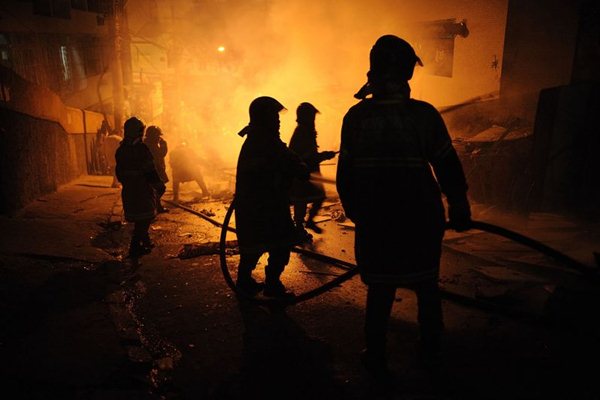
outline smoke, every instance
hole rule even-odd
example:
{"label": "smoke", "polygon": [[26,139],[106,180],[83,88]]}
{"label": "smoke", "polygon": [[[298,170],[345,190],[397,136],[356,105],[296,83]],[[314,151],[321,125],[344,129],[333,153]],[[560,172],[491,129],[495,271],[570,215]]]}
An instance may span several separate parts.
{"label": "smoke", "polygon": [[[156,1],[156,19],[163,31],[155,33],[169,51],[169,73],[176,81],[174,86],[177,96],[174,120],[166,121],[165,132],[173,137],[184,137],[198,147],[199,153],[223,166],[234,166],[243,140],[235,134],[248,123],[248,106],[254,98],[264,95],[275,97],[289,110],[281,115],[281,138],[287,143],[295,127],[295,108],[302,102],[312,102],[320,111],[316,123],[321,150],[337,150],[339,146],[340,127],[345,113],[356,101],[352,96],[366,80],[369,49],[380,35],[391,33],[410,39],[416,22],[443,18],[464,17],[465,11],[477,7],[473,1],[460,0],[449,6],[446,2],[426,1],[402,2],[389,0],[349,1],[320,0],[315,2],[292,0],[218,0],[202,1],[182,0]],[[414,98],[433,91],[424,90],[428,83],[423,71],[417,70],[412,82]],[[147,1],[129,0],[128,10],[133,28],[136,12],[147,18]],[[485,12],[491,14],[506,6],[506,0],[494,0]],[[481,88],[476,94],[486,93],[487,88]],[[423,98],[431,103],[436,99]]]}

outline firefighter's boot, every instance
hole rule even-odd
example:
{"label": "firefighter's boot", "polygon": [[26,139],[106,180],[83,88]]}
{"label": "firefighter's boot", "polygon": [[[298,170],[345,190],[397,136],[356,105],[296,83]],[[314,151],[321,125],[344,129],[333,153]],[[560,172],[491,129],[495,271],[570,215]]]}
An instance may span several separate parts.
{"label": "firefighter's boot", "polygon": [[307,228],[318,234],[321,234],[323,231],[323,229],[316,225],[313,219],[309,219],[306,223],[306,228]]}
{"label": "firefighter's boot", "polygon": [[236,283],[236,287],[244,294],[250,296],[254,296],[260,292],[264,287],[264,283],[256,281],[251,275],[252,269],[245,268],[244,266],[240,266],[238,271],[238,275]]}

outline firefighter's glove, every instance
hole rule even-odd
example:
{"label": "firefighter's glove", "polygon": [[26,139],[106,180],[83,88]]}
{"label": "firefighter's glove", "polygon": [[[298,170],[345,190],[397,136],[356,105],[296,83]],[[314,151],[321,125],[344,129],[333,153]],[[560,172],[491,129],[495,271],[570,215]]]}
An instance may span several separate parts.
{"label": "firefighter's glove", "polygon": [[463,201],[458,203],[449,205],[449,211],[448,209],[449,218],[448,227],[458,232],[462,232],[471,229],[472,225],[471,215],[470,210],[470,206],[468,201]]}
{"label": "firefighter's glove", "polygon": [[321,153],[323,158],[323,160],[329,160],[335,157],[336,156],[336,152],[332,151],[325,151]]}
{"label": "firefighter's glove", "polygon": [[326,152],[327,156],[327,160],[332,159],[336,156],[336,152],[334,151],[328,151]]}

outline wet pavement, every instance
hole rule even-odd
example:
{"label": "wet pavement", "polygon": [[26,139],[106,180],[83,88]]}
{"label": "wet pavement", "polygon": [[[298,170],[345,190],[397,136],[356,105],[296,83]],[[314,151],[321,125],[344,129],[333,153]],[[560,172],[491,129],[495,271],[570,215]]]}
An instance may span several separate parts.
{"label": "wet pavement", "polygon": [[[388,339],[390,365],[396,376],[393,387],[385,390],[372,383],[357,359],[363,344],[362,326],[366,291],[358,276],[320,296],[290,307],[257,305],[238,300],[223,281],[218,254],[208,254],[183,259],[178,257],[184,246],[218,242],[221,228],[180,208],[170,206],[170,212],[158,216],[150,231],[157,247],[137,265],[125,259],[131,226],[123,222],[119,190],[110,188],[110,177],[88,176],[60,188],[58,192],[38,199],[14,216],[0,218],[0,316],[3,327],[0,342],[3,388],[9,398],[142,399],[146,398],[219,399],[261,398],[318,399],[396,398],[401,399],[473,399],[600,398],[594,368],[586,367],[600,355],[599,291],[596,283],[540,254],[495,235],[478,231],[446,234],[440,283],[445,292],[445,324],[444,361],[436,375],[419,366],[417,351],[416,301],[413,292],[398,289]],[[475,205],[475,217],[529,235],[592,267],[594,251],[600,250],[600,224],[548,214],[521,216]],[[353,228],[343,217],[334,198],[322,211],[320,226],[325,230],[306,248],[353,263]],[[346,271],[294,252],[283,281],[298,294],[316,287]],[[182,204],[222,221],[230,201],[231,182],[207,182],[215,197],[203,200],[191,187],[182,187]],[[227,259],[233,275],[238,256],[230,254]],[[256,273],[261,276],[266,261],[262,258]]]}

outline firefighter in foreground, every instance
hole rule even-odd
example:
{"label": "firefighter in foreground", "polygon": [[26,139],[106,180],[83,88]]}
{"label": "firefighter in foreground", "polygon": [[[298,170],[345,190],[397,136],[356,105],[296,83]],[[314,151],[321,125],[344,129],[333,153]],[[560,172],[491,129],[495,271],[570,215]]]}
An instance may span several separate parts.
{"label": "firefighter in foreground", "polygon": [[[168,147],[167,143],[163,138],[163,131],[157,126],[149,126],[146,131],[144,142],[150,151],[153,157],[156,170],[163,184],[166,184],[169,180],[166,171],[165,158],[168,152]],[[163,185],[157,193],[156,200],[157,213],[163,213],[168,212],[168,209],[162,206],[161,198],[164,194],[166,186]]]}
{"label": "firefighter in foreground", "polygon": [[[290,140],[289,148],[301,157],[304,163],[306,163],[311,173],[320,175],[320,169],[319,164],[326,160],[332,159],[337,154],[333,151],[318,152],[317,135],[315,124],[315,120],[316,114],[320,112],[310,103],[304,102],[299,105],[297,109],[297,126]],[[292,188],[291,197],[292,204],[294,205],[294,219],[298,233],[308,241],[311,236],[306,232],[305,227],[317,233],[321,233],[322,229],[315,224],[314,218],[318,213],[325,199],[325,190],[322,183],[306,181],[295,180]],[[305,221],[308,203],[312,204],[310,208],[306,222]]]}
{"label": "firefighter in foreground", "polygon": [[440,114],[433,106],[425,102],[411,99],[408,81],[412,77],[416,64],[423,65],[408,42],[392,35],[386,35],[379,38],[370,51],[370,68],[367,82],[355,96],[362,100],[349,109],[344,118],[341,135],[341,151],[337,173],[337,187],[346,215],[356,224],[355,253],[362,280],[368,287],[365,327],[366,348],[361,357],[364,366],[375,377],[389,377],[385,348],[387,328],[397,286],[415,290],[418,302],[418,319],[420,331],[420,353],[425,364],[438,361],[443,324],[441,299],[438,282],[442,240],[446,222],[441,192],[447,197],[450,228],[460,231],[468,229],[471,223],[466,181],[461,164]]}
{"label": "firefighter in foreground", "polygon": [[[291,248],[297,241],[297,234],[291,217],[289,192],[294,178],[308,180],[309,174],[306,165],[280,140],[280,126],[279,113],[286,108],[272,97],[258,97],[251,102],[249,109],[251,123],[239,132],[240,137],[247,136],[239,155],[236,178],[235,213],[237,234],[240,251],[240,263],[238,267],[237,288],[248,294],[254,295],[264,288],[263,294],[268,297],[278,297],[283,298],[293,296],[280,281],[281,274],[289,261]],[[264,285],[253,278],[252,272],[264,252],[269,252],[268,264],[265,268],[265,280]]]}
{"label": "firefighter in foreground", "polygon": [[122,186],[122,200],[124,213],[126,221],[134,223],[129,252],[129,258],[137,258],[150,252],[153,246],[148,233],[149,227],[156,214],[156,200],[157,192],[164,192],[164,184],[161,180],[156,170],[152,154],[142,140],[145,127],[142,121],[133,116],[124,123],[124,138],[116,153],[116,175]]}

